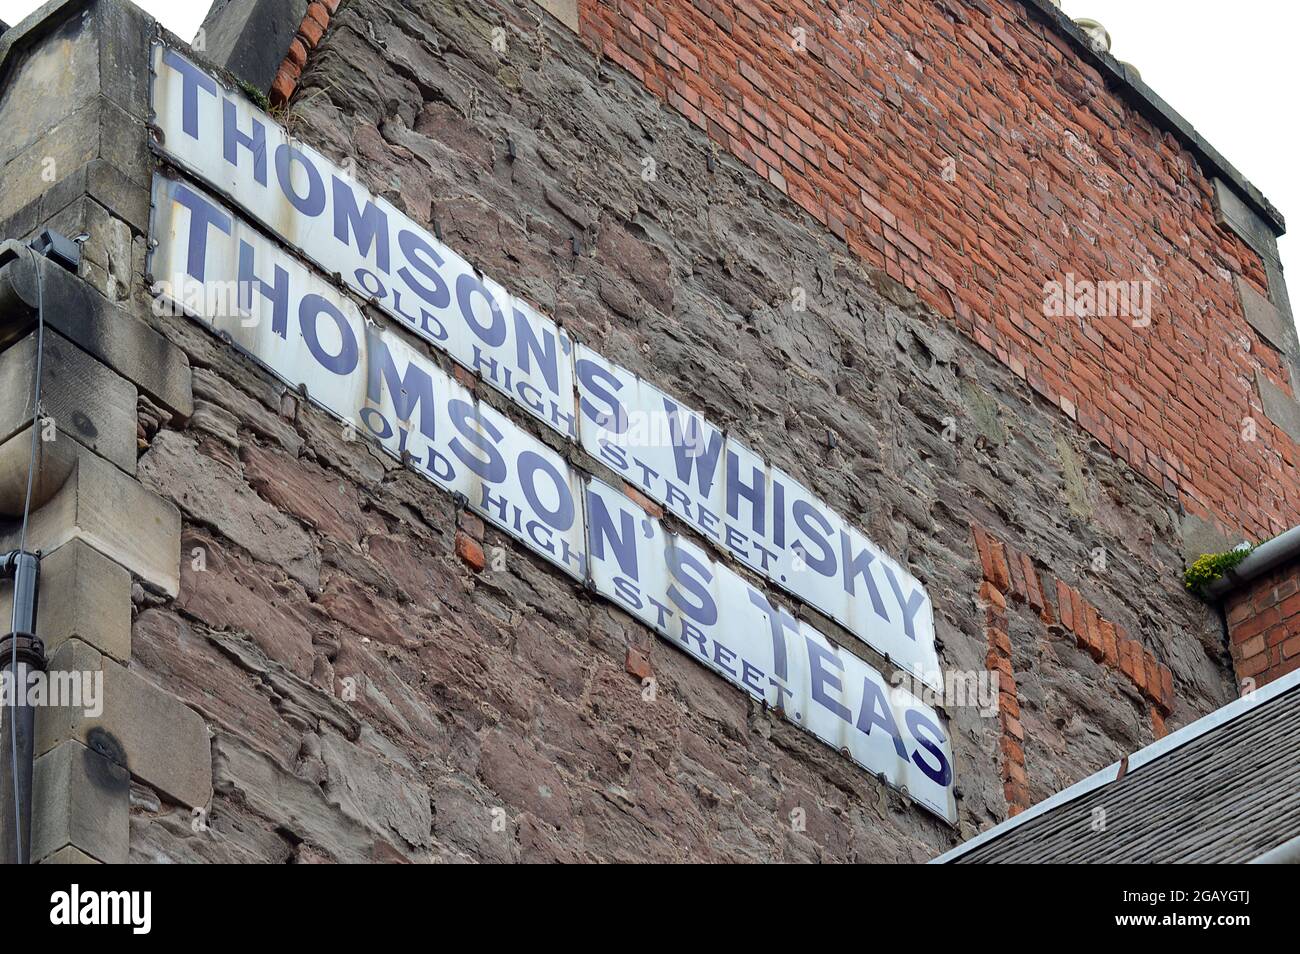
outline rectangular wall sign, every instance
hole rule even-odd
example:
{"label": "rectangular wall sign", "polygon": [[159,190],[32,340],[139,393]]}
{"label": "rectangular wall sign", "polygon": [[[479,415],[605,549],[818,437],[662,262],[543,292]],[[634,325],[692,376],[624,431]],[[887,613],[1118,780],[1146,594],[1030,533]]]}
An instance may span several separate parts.
{"label": "rectangular wall sign", "polygon": [[909,793],[915,801],[951,823],[956,817],[950,740],[937,711],[784,609],[697,545],[672,533],[619,490],[576,468],[510,419],[485,405],[395,327],[382,327],[369,320],[347,295],[199,188],[163,175],[154,176],[149,269],[162,302],[178,308],[257,360],[285,382],[445,490],[463,494],[473,511],[650,626],[663,638],[863,767]]}
{"label": "rectangular wall sign", "polygon": [[[663,391],[606,359],[472,266],[394,206],[372,194],[319,152],[293,139],[267,114],[163,43],[153,45],[151,95],[158,153],[225,197],[265,229],[418,336],[473,371],[536,418],[607,465],[725,551],[790,594],[820,610],[892,662],[937,691],[942,688],[931,600],[918,580],[806,488]],[[278,274],[258,273],[260,294],[276,291]]]}

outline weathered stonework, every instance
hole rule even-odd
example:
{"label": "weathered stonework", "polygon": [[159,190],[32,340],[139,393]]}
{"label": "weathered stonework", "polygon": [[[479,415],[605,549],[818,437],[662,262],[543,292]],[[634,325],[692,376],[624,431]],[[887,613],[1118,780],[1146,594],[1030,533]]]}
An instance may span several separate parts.
{"label": "weathered stonework", "polygon": [[129,772],[110,758],[76,741],[67,741],[38,757],[35,764],[34,791],[35,803],[31,853],[33,860],[51,863],[122,863],[128,855],[129,819]]}
{"label": "weathered stonework", "polygon": [[[293,41],[310,0],[215,0],[200,27],[204,41],[202,47],[195,44],[211,61],[222,66],[256,89],[265,90],[271,88],[281,67],[285,49]],[[337,0],[331,0],[332,5],[337,6]]]}
{"label": "weathered stonework", "polygon": [[[46,652],[51,655],[67,640],[76,639],[121,662],[130,661],[132,575],[123,567],[78,538],[51,552],[41,563],[41,586],[37,613]],[[6,589],[0,596],[0,619],[9,619],[12,611],[12,593]],[[76,594],[75,600],[67,598],[69,593]]]}
{"label": "weathered stonework", "polygon": [[[42,417],[60,433],[68,436],[115,464],[126,473],[134,475],[136,467],[136,390],[132,384],[52,330],[44,336],[43,357],[50,387],[42,391]],[[0,355],[0,388],[5,394],[26,395],[27,401],[7,404],[0,413],[0,441],[4,441],[30,425],[33,414],[31,387],[37,350],[37,336],[33,332]]]}
{"label": "weathered stonework", "polygon": [[[0,120],[7,130],[0,204],[6,239],[0,246],[0,372],[8,411],[0,426],[0,548],[19,547],[23,509],[31,505],[26,547],[41,553],[42,573],[35,629],[46,645],[51,679],[101,680],[102,691],[77,703],[37,707],[30,860],[79,863],[128,860],[131,779],[150,786],[190,809],[206,809],[212,789],[208,730],[197,713],[130,670],[132,591],[175,597],[179,588],[180,516],[174,505],[137,483],[137,454],[145,436],[166,421],[184,421],[193,409],[189,365],[184,355],[125,306],[141,278],[147,214],[146,77],[139,67],[153,23],[139,11],[123,3],[54,2],[0,39]],[[25,249],[20,241],[47,227],[78,238],[80,257],[76,276]],[[42,356],[40,409],[32,403],[38,348]]]}
{"label": "weathered stonework", "polygon": [[[345,4],[304,70],[288,122],[333,157],[353,157],[368,184],[602,350],[733,428],[901,556],[936,595],[945,664],[982,671],[986,655],[971,518],[1013,537],[1166,659],[1180,687],[1174,723],[1221,704],[1233,691],[1215,618],[1180,591],[1181,545],[1177,509],[1095,445],[886,277],[865,268],[776,191],[712,152],[707,142],[619,73],[595,69],[570,37],[522,3],[471,11],[439,5],[431,24],[391,4]],[[229,812],[232,856],[305,852],[267,837],[279,826],[312,831],[313,851],[342,859],[359,851],[318,765],[319,732],[289,714],[307,707],[363,752],[386,740],[376,752],[410,785],[423,784],[433,805],[431,843],[422,846],[375,816],[364,820],[376,851],[415,857],[523,858],[925,859],[956,838],[836,756],[770,718],[608,606],[590,603],[566,581],[492,531],[459,529],[455,503],[362,445],[348,443],[316,408],[292,401],[190,322],[158,326],[235,392],[205,400],[226,412],[192,422],[193,437],[161,433],[140,463],[152,487],[173,491],[190,527],[182,548],[206,553],[206,571],[184,571],[178,604],[150,609],[135,627],[136,659],[206,711],[219,738],[214,825]],[[1052,675],[1027,679],[1022,702],[1037,731],[1024,768],[1038,798],[1155,737],[1148,705],[1071,643],[1011,625],[1015,658],[1049,659]],[[998,720],[952,712],[965,831],[1005,816]],[[167,813],[136,817],[134,838],[154,852],[212,851],[190,837],[169,842]],[[269,796],[305,775],[321,779],[326,805],[295,794],[289,810]],[[301,527],[258,538],[267,503]],[[1085,525],[1061,503],[1068,478],[1094,517]],[[224,481],[220,503],[182,488],[207,479]],[[656,181],[643,181],[641,157],[661,157]],[[492,27],[505,25],[508,53],[491,50]],[[790,308],[793,286],[809,290],[807,312]],[[807,831],[791,830],[792,808],[807,810]],[[1104,571],[1091,569],[1097,547],[1111,554]],[[641,699],[651,673],[656,702]]]}

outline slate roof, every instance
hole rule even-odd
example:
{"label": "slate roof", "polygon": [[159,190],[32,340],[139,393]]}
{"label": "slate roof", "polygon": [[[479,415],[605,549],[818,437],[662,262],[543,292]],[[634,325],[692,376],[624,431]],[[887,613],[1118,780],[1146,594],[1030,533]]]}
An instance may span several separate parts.
{"label": "slate roof", "polygon": [[[1178,731],[1098,773],[935,859],[933,863],[1246,863],[1300,835],[1300,674],[1298,670]],[[1104,817],[1105,831],[1094,831],[1094,819]]]}

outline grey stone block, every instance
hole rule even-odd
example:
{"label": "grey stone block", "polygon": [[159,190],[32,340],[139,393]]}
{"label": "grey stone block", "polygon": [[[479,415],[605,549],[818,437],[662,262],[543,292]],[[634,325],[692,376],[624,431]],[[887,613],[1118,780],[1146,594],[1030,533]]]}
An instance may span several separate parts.
{"label": "grey stone block", "polygon": [[1184,561],[1188,566],[1203,554],[1223,553],[1244,541],[1227,536],[1214,524],[1196,515],[1188,513],[1183,515],[1180,528]]}
{"label": "grey stone block", "polygon": [[204,54],[209,61],[264,91],[269,89],[308,7],[308,0],[216,0],[201,27],[204,37]]}
{"label": "grey stone block", "polygon": [[[0,220],[11,219],[53,190],[66,178],[82,176],[81,170],[88,163],[101,159],[115,166],[123,176],[147,188],[151,168],[144,125],[101,96],[91,101],[62,123],[49,129],[47,133],[0,168],[3,184],[0,190]],[[68,195],[65,188],[54,196]]]}
{"label": "grey stone block", "polygon": [[[70,10],[48,20],[41,35],[30,37],[28,42],[14,52],[5,70],[3,92],[0,96],[0,123],[6,132],[0,144],[0,165],[7,164],[53,129],[57,129],[98,94],[100,68],[98,38],[93,19]],[[41,108],[30,108],[38,102]]]}
{"label": "grey stone block", "polygon": [[36,752],[43,753],[74,739],[128,770],[133,777],[186,807],[207,807],[212,793],[212,761],[207,728],[202,718],[192,709],[79,640],[69,640],[50,656],[50,672],[102,672],[102,713],[93,716],[83,707],[49,707],[39,711],[36,726]]}
{"label": "grey stone block", "polygon": [[538,4],[571,30],[577,34],[579,27],[577,0],[535,0]]}
{"label": "grey stone block", "polygon": [[8,159],[1,167],[3,186],[0,190],[0,219],[7,219],[54,187],[65,178],[76,174],[88,162],[101,158],[113,164],[125,175],[147,186],[151,168],[144,124],[104,97],[95,97],[56,126],[45,126],[46,132],[22,151]]}
{"label": "grey stone block", "polygon": [[69,848],[104,863],[125,863],[128,855],[129,829],[129,775],[126,769],[77,741],[67,741],[38,756],[34,766],[33,791],[33,821],[31,855],[33,860],[71,858],[64,850]]}
{"label": "grey stone block", "polygon": [[[72,440],[37,442],[37,468],[33,486],[27,547],[50,552],[75,539],[80,539],[142,578],[148,585],[172,597],[179,591],[180,512],[170,503],[144,487],[110,463]],[[0,547],[16,547],[19,535],[16,517],[21,515],[26,493],[26,478],[31,445],[29,431],[24,429],[0,446],[0,511],[7,519],[8,529],[0,535]]]}
{"label": "grey stone block", "polygon": [[35,266],[17,242],[0,244],[0,347],[27,334],[34,322],[38,295],[34,267],[40,267],[43,278],[46,324],[131,381],[148,396],[179,419],[188,419],[193,410],[190,367],[186,354],[153,329],[135,317],[124,307],[109,301],[83,281],[48,260],[37,259]]}
{"label": "grey stone block", "polygon": [[125,0],[99,0],[95,5],[100,66],[100,91],[130,115],[143,119],[148,116],[149,45],[154,29],[154,19],[137,6]]}
{"label": "grey stone block", "polygon": [[1220,178],[1213,179],[1216,217],[1219,223],[1228,227],[1254,248],[1263,258],[1276,260],[1279,256],[1276,241],[1276,236],[1271,225],[1266,222],[1249,206],[1227,182]]}
{"label": "grey stone block", "polygon": [[46,220],[45,226],[66,236],[86,235],[81,245],[81,257],[77,275],[109,301],[131,307],[130,296],[139,286],[144,264],[145,240],[134,235],[129,224],[89,197],[83,195]]}
{"label": "grey stone block", "polygon": [[[131,383],[54,331],[46,331],[43,342],[41,402],[42,439],[52,435],[54,440],[70,437],[114,463],[129,475],[136,472],[136,389]],[[8,397],[0,406],[0,443],[28,426],[32,420],[37,337],[34,332],[0,353],[0,393]],[[55,428],[49,428],[46,420],[54,422]]]}
{"label": "grey stone block", "polygon": [[47,130],[21,152],[10,154],[0,169],[0,179],[4,184],[0,194],[0,217],[8,217],[39,197],[64,177],[73,173],[86,163],[100,156],[100,131],[104,102],[96,98],[57,125],[42,127]]}
{"label": "grey stone block", "polygon": [[1234,276],[1234,280],[1247,322],[1262,336],[1280,350],[1286,352],[1291,350],[1293,338],[1293,330],[1288,327],[1289,323],[1269,299],[1258,291],[1250,282],[1244,280],[1239,276]]}
{"label": "grey stone block", "polygon": [[1300,404],[1290,395],[1274,384],[1263,374],[1257,370],[1256,375],[1256,383],[1265,412],[1271,421],[1281,428],[1295,441],[1300,443]]}
{"label": "grey stone block", "polygon": [[0,234],[27,241],[55,217],[78,201],[87,197],[105,209],[113,209],[113,216],[125,222],[137,233],[144,234],[148,231],[150,196],[147,188],[131,180],[105,159],[95,159],[62,178],[39,196],[6,218],[0,217]]}
{"label": "grey stone block", "polygon": [[152,176],[153,162],[144,120],[131,115],[105,97],[102,116],[100,156],[115,165],[126,174],[142,185],[149,186]]}
{"label": "grey stone block", "polygon": [[[131,578],[129,572],[82,541],[73,540],[51,553],[44,554],[41,561],[37,629],[49,655],[70,639],[79,639],[120,661],[129,661],[131,641]],[[8,619],[12,606],[12,584],[0,585],[0,620]]]}
{"label": "grey stone block", "polygon": [[1288,290],[1282,266],[1279,260],[1265,258],[1264,263],[1270,296],[1275,306],[1289,324],[1294,328],[1294,313],[1290,302]]}
{"label": "grey stone block", "polygon": [[40,864],[101,864],[101,862],[75,847],[68,845],[40,860]]}
{"label": "grey stone block", "polygon": [[102,92],[134,115],[144,117],[147,109],[147,71],[141,50],[146,47],[154,28],[154,20],[129,0],[49,0],[0,36],[0,78],[8,71],[21,69],[29,59],[39,61],[31,71],[31,86],[48,97],[52,82],[75,94],[66,98],[75,109],[77,92],[87,95]]}

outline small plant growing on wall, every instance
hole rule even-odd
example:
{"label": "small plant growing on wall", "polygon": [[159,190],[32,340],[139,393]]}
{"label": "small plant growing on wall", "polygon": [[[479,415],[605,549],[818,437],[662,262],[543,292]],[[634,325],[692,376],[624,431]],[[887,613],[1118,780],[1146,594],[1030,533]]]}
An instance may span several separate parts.
{"label": "small plant growing on wall", "polygon": [[1255,544],[1243,543],[1233,549],[1225,552],[1210,554],[1202,554],[1185,570],[1184,583],[1187,590],[1198,595],[1204,595],[1206,588],[1242,562],[1256,548]]}
{"label": "small plant growing on wall", "polygon": [[264,111],[269,113],[271,110],[271,104],[266,93],[247,81],[239,80],[239,86],[246,96]]}

